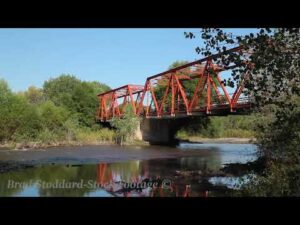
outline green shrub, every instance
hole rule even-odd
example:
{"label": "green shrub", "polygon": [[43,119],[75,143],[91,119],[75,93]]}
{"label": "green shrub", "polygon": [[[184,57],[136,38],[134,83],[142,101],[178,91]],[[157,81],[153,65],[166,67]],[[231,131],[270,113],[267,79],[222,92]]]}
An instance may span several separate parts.
{"label": "green shrub", "polygon": [[46,128],[47,129],[45,129],[39,133],[38,138],[37,136],[37,140],[45,144],[50,144],[58,142],[62,140],[64,138],[58,133],[62,133],[63,132],[51,131],[50,130]]}
{"label": "green shrub", "polygon": [[124,143],[122,142],[130,141],[134,138],[135,132],[138,126],[139,122],[139,118],[135,115],[131,106],[129,105],[127,105],[123,118],[115,117],[112,120],[112,127],[113,125],[116,129],[116,142],[122,145]]}

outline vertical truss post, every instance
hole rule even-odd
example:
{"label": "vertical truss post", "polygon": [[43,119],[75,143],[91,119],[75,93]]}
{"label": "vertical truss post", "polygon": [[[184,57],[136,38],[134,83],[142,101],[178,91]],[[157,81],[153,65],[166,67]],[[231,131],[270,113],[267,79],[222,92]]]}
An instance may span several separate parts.
{"label": "vertical truss post", "polygon": [[112,95],[112,99],[111,106],[112,117],[116,116],[115,115],[115,102],[116,96],[115,91]]}
{"label": "vertical truss post", "polygon": [[105,115],[105,119],[109,118],[108,117],[107,106],[107,101],[106,103],[107,99],[107,96],[105,96],[104,101],[104,105]]}
{"label": "vertical truss post", "polygon": [[[196,85],[196,87],[194,91],[192,99],[189,106],[189,111],[192,112],[192,109],[195,104],[196,102],[197,104],[198,98],[198,91],[201,85],[201,82],[202,84],[203,80],[201,80],[206,78],[205,74],[207,73],[207,68],[209,64],[209,61],[207,61],[204,68],[202,73],[201,73],[198,81]],[[207,81],[207,78],[204,82],[204,83],[200,92],[200,98],[201,96]]]}
{"label": "vertical truss post", "polygon": [[136,110],[135,103],[132,92],[131,88],[128,84],[128,91],[130,98],[132,107],[133,107],[134,114],[136,115]]}
{"label": "vertical truss post", "polygon": [[149,108],[152,103],[152,99],[149,104],[149,91],[147,91],[147,95],[146,106],[146,116],[147,118],[149,114],[148,111],[149,113]]}
{"label": "vertical truss post", "polygon": [[249,73],[247,72],[244,77],[244,78],[241,82],[240,84],[236,89],[234,93],[231,102],[232,100],[232,105],[233,109],[235,108],[238,100],[240,96],[245,85],[245,80],[248,79],[249,75]]}
{"label": "vertical truss post", "polygon": [[190,115],[189,107],[188,105],[188,101],[186,97],[186,95],[183,88],[180,83],[177,77],[175,76],[174,75],[175,79],[175,80],[177,84],[179,90],[182,98],[183,99],[186,110],[187,115]]}
{"label": "vertical truss post", "polygon": [[171,89],[172,93],[171,108],[171,116],[175,116],[174,109],[175,94],[175,89],[174,80],[174,76],[175,76],[177,75],[173,74],[171,76],[171,81],[172,87]]}
{"label": "vertical truss post", "polygon": [[[198,97],[198,91],[202,83],[205,76],[202,74],[201,74],[196,86],[196,88],[195,88],[193,96],[189,106],[189,111],[192,111],[193,106],[197,103]],[[204,81],[204,83],[200,92],[200,97],[202,93],[206,83],[206,81]]]}
{"label": "vertical truss post", "polygon": [[159,113],[159,109],[156,97],[152,86],[151,87],[151,83],[148,85],[150,86],[150,90],[152,97],[152,99],[154,103],[157,114],[157,117],[160,117]]}
{"label": "vertical truss post", "polygon": [[171,85],[171,80],[173,80],[169,78],[168,85],[167,86],[164,94],[163,97],[160,107],[159,112],[160,115],[162,115],[163,111],[163,106],[167,97],[169,90],[169,89]]}
{"label": "vertical truss post", "polygon": [[142,95],[141,100],[138,107],[137,113],[138,117],[140,115],[142,110],[143,110],[143,103],[145,96],[146,92],[148,92],[148,86],[149,82],[150,81],[146,80],[146,83],[145,83]]}
{"label": "vertical truss post", "polygon": [[180,110],[180,95],[178,87],[177,86],[177,91],[176,89],[177,95],[177,109],[179,113]]}
{"label": "vertical truss post", "polygon": [[216,77],[224,93],[228,103],[229,103],[230,111],[231,112],[233,111],[232,107],[232,103],[229,95],[220,78],[219,74],[218,73]]}
{"label": "vertical truss post", "polygon": [[210,78],[210,83],[211,83],[214,90],[216,94],[217,98],[220,104],[221,103],[222,105],[222,101],[220,93],[213,79],[212,78],[211,76]]}
{"label": "vertical truss post", "polygon": [[208,74],[207,77],[207,96],[206,96],[207,98],[206,102],[207,104],[206,109],[206,113],[209,114],[211,113],[211,89],[210,78],[210,74]]}
{"label": "vertical truss post", "polygon": [[[140,96],[140,91],[137,95],[135,103],[136,109],[136,113],[137,111],[139,106]],[[137,116],[137,113],[136,114]]]}

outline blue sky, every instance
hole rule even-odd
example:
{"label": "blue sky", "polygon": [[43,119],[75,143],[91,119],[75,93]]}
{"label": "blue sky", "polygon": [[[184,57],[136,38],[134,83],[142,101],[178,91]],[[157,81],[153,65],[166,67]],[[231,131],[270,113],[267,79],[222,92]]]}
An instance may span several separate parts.
{"label": "blue sky", "polygon": [[[113,88],[129,83],[136,84],[144,84],[146,77],[162,72],[167,69],[170,64],[177,60],[186,60],[191,61],[201,58],[195,51],[195,48],[203,43],[199,38],[190,40],[185,38],[183,32],[186,31],[199,32],[199,29],[89,29],[85,29],[0,29],[0,78],[6,79],[13,91],[22,91],[33,85],[38,87],[42,87],[44,81],[58,76],[61,74],[72,74],[82,80],[91,81],[99,81],[107,84]],[[228,29],[235,34],[246,34],[256,29]]]}

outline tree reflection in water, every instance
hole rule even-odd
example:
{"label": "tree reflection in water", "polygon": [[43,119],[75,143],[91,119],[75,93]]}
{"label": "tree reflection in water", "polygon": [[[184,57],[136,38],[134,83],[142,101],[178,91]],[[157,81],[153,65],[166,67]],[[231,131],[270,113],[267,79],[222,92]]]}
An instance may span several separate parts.
{"label": "tree reflection in water", "polygon": [[[155,197],[184,197],[195,196],[208,197],[208,190],[211,186],[208,180],[205,176],[200,179],[201,175],[210,172],[219,170],[221,166],[220,162],[220,158],[218,154],[215,154],[208,157],[193,157],[174,159],[148,160],[146,161],[134,161],[122,163],[110,164],[100,164],[97,168],[97,182],[102,186],[109,183],[113,185],[106,189],[109,192],[116,196],[123,196],[127,197],[132,196]],[[162,183],[167,180],[171,181],[171,185],[166,187],[167,186]],[[127,182],[122,188],[121,182]],[[159,185],[153,187],[150,185],[154,183]],[[130,182],[132,186],[128,188]]]}
{"label": "tree reflection in water", "polygon": [[[73,197],[88,196],[100,190],[105,191],[113,196],[136,197],[178,197],[201,196],[207,196],[208,191],[211,187],[207,177],[200,175],[210,171],[217,171],[221,166],[219,154],[211,154],[206,157],[196,157],[165,159],[160,159],[139,161],[139,160],[125,162],[111,163],[106,163],[95,165],[80,165],[76,166],[56,165],[47,165],[15,171],[0,174],[0,196],[30,196],[26,187],[8,188],[9,179],[18,182],[41,182],[54,183],[58,180],[63,180],[66,182],[94,181],[98,186],[94,187],[86,186],[79,188],[42,188],[33,185],[38,196],[58,196]],[[165,186],[162,183],[167,180],[171,181],[171,185]],[[153,187],[154,182],[157,186]],[[101,193],[97,195],[101,197]],[[133,186],[128,185],[133,183]]]}

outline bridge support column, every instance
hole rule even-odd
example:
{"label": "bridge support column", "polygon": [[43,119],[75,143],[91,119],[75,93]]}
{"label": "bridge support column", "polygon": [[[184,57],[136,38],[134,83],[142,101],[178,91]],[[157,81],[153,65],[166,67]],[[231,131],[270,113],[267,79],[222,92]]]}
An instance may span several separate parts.
{"label": "bridge support column", "polygon": [[141,123],[139,123],[136,128],[135,133],[135,139],[140,140],[140,141],[143,140],[143,137],[141,129]]}
{"label": "bridge support column", "polygon": [[142,139],[143,140],[149,142],[150,144],[154,144],[167,145],[174,144],[177,142],[175,138],[176,132],[186,123],[188,119],[184,118],[180,119],[176,118],[177,119],[148,119],[144,118],[141,122],[140,124],[140,128]]}

